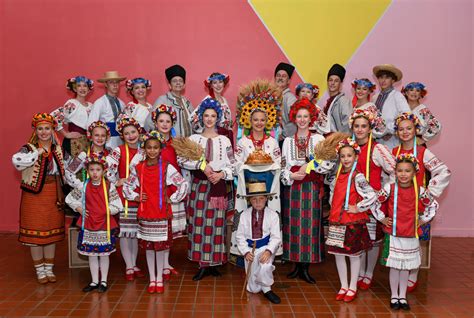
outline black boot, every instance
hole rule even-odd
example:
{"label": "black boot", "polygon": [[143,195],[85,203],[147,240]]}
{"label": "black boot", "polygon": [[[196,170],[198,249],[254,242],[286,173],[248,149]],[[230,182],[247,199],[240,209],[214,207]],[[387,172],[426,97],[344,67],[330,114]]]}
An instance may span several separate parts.
{"label": "black boot", "polygon": [[207,267],[204,267],[200,268],[196,275],[193,276],[192,280],[194,281],[198,281],[202,279],[209,274]]}
{"label": "black boot", "polygon": [[302,263],[301,266],[301,270],[299,274],[299,277],[303,280],[310,284],[315,284],[316,282],[314,278],[310,276],[309,271],[309,267],[310,263]]}
{"label": "black boot", "polygon": [[277,304],[281,303],[281,300],[279,296],[274,293],[274,292],[270,290],[271,291],[267,291],[269,292],[264,293],[265,298],[266,298],[271,302],[275,304]]}
{"label": "black boot", "polygon": [[301,263],[295,263],[295,267],[294,267],[293,271],[287,274],[287,278],[289,278],[293,279],[298,277],[300,273],[301,269]]}
{"label": "black boot", "polygon": [[222,275],[218,270],[216,266],[212,266],[210,267],[209,268],[209,272],[212,276],[217,277],[223,276]]}

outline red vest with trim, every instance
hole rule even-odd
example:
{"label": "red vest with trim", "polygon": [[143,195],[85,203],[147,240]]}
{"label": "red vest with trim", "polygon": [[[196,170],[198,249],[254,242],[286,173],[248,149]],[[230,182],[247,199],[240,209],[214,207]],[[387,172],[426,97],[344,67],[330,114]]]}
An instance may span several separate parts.
{"label": "red vest with trim", "polygon": [[[86,189],[86,210],[88,211],[88,215],[85,220],[85,229],[93,231],[103,230],[107,230],[107,220],[106,215],[107,215],[105,198],[104,193],[102,181],[99,185],[93,185],[92,182],[88,182]],[[110,228],[113,229],[119,227],[114,217],[110,216]],[[109,197],[110,197],[110,186],[106,181],[106,186]],[[78,221],[78,224],[82,225],[82,213]]]}
{"label": "red vest with trim", "polygon": [[[369,179],[368,181],[371,187],[376,191],[381,190],[382,186],[382,168],[376,165],[372,158],[374,149],[377,144],[375,141],[372,141],[370,157],[368,159],[370,160],[369,167]],[[367,157],[368,147],[368,143],[364,144],[366,145],[360,146],[361,150],[360,154],[359,154],[356,168],[366,177]]]}
{"label": "red vest with trim", "polygon": [[[423,160],[424,156],[424,153],[426,149],[425,147],[417,145],[417,159],[419,163],[419,168],[421,169],[417,172],[416,177],[418,185],[418,186],[422,186],[426,187],[425,182],[425,173],[426,171]],[[400,151],[398,155],[408,153],[413,154],[413,149],[409,150],[404,150],[404,149],[400,147]],[[396,147],[392,149],[393,156],[397,156],[398,151],[399,147]]]}

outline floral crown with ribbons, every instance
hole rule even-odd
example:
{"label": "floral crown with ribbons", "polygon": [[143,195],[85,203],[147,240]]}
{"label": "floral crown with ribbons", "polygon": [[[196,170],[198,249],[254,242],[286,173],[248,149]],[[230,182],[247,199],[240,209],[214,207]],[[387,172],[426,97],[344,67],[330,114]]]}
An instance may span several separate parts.
{"label": "floral crown with ribbons", "polygon": [[220,103],[216,100],[212,98],[207,98],[202,101],[198,107],[197,113],[199,120],[199,122],[203,123],[203,115],[206,109],[213,109],[217,114],[217,118],[216,125],[219,123],[222,117],[222,107]]}
{"label": "floral crown with ribbons", "polygon": [[40,124],[46,123],[50,124],[54,127],[58,126],[57,125],[57,123],[53,116],[48,113],[37,113],[33,116],[32,120],[31,125],[33,129],[37,129],[35,128]]}
{"label": "floral crown with ribbons", "polygon": [[356,154],[359,154],[361,150],[359,145],[357,144],[355,140],[349,137],[344,139],[343,139],[337,144],[336,148],[336,152],[339,154],[340,150],[345,147],[349,147],[353,148]]}
{"label": "floral crown with ribbons", "polygon": [[170,115],[173,123],[175,123],[177,119],[177,115],[175,111],[172,106],[170,106],[163,104],[161,104],[157,106],[157,107],[152,113],[152,121],[156,123],[160,114],[162,113],[166,113]]}
{"label": "floral crown with ribbons", "polygon": [[130,91],[133,89],[134,85],[142,83],[143,84],[144,84],[147,90],[151,89],[151,87],[152,85],[150,80],[143,78],[139,77],[141,78],[137,78],[131,79],[126,81],[125,85],[127,90]]}
{"label": "floral crown with ribbons", "polygon": [[212,81],[216,80],[220,80],[224,82],[224,86],[225,84],[226,86],[230,79],[230,76],[226,74],[216,72],[212,74],[204,81],[204,83],[206,87],[210,87]]}
{"label": "floral crown with ribbons", "polygon": [[407,120],[411,121],[414,125],[416,130],[417,135],[420,132],[421,128],[421,124],[418,117],[413,113],[405,112],[397,116],[394,123],[394,128],[395,132],[397,132],[399,126],[402,121]]}
{"label": "floral crown with ribbons", "polygon": [[72,91],[74,91],[74,87],[77,83],[84,82],[88,86],[89,90],[92,90],[94,87],[94,81],[84,76],[77,76],[75,77],[69,78],[66,83],[66,88]]}
{"label": "floral crown with ribbons", "polygon": [[420,171],[419,170],[419,162],[417,158],[411,153],[405,153],[398,155],[396,158],[396,163],[407,162],[412,163],[414,167],[416,172]]}
{"label": "floral crown with ribbons", "polygon": [[299,94],[302,88],[306,88],[310,90],[311,90],[312,94],[313,92],[314,98],[318,98],[319,94],[319,86],[311,84],[312,83],[301,83],[297,85],[295,89],[296,95],[300,95]]}
{"label": "floral crown with ribbons", "polygon": [[141,138],[142,143],[142,147],[145,147],[146,142],[150,140],[156,140],[161,144],[162,144],[166,141],[165,140],[162,134],[159,132],[155,130],[153,130],[149,132],[142,135]]}
{"label": "floral crown with ribbons", "polygon": [[252,113],[258,110],[266,113],[267,118],[266,129],[270,130],[274,128],[278,127],[280,118],[281,92],[273,83],[267,80],[258,79],[244,86],[239,90],[239,94],[237,98],[236,120],[238,123],[239,127],[246,129],[251,129],[251,124],[250,120]]}
{"label": "floral crown with ribbons", "polygon": [[141,135],[143,133],[143,129],[140,125],[134,118],[128,117],[125,115],[121,115],[117,121],[117,127],[116,129],[122,139],[123,137],[123,129],[128,126],[134,126],[138,131]]}
{"label": "floral crown with ribbons", "polygon": [[363,118],[367,119],[371,128],[375,127],[376,121],[376,117],[375,113],[365,109],[356,109],[351,115],[349,119],[349,127],[353,127],[352,126],[354,122],[357,118]]}
{"label": "floral crown with ribbons", "polygon": [[102,121],[98,120],[90,124],[87,130],[87,137],[90,141],[92,138],[92,134],[94,129],[99,127],[105,129],[106,131],[107,138],[109,138],[111,134],[110,135],[110,130],[106,123],[105,123]]}
{"label": "floral crown with ribbons", "polygon": [[372,92],[376,89],[376,85],[369,80],[364,78],[365,79],[357,79],[353,80],[351,84],[354,89],[358,88],[356,87],[359,86],[365,87],[367,88]]}
{"label": "floral crown with ribbons", "polygon": [[319,111],[315,104],[305,97],[297,101],[291,106],[289,114],[289,119],[292,123],[296,121],[296,116],[299,110],[302,109],[306,109],[309,111],[310,115],[310,126],[312,126],[317,119],[319,115]]}
{"label": "floral crown with ribbons", "polygon": [[102,165],[103,169],[106,170],[107,170],[108,166],[108,164],[106,160],[106,156],[103,155],[103,153],[98,154],[94,153],[92,153],[86,157],[85,161],[85,165],[86,167],[91,164],[93,164],[93,163]]}
{"label": "floral crown with ribbons", "polygon": [[419,82],[410,82],[404,87],[402,87],[402,91],[401,89],[402,94],[406,96],[408,90],[415,89],[420,91],[421,98],[424,98],[427,94],[428,92],[425,85],[423,83]]}

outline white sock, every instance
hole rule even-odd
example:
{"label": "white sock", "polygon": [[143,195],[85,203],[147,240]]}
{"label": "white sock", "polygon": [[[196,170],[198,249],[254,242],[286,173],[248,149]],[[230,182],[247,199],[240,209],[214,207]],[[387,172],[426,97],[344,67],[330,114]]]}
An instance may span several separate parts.
{"label": "white sock", "polygon": [[[379,256],[380,246],[375,246],[370,250],[368,251],[367,256],[367,263],[366,272],[364,276],[370,278],[368,279],[372,279],[375,267]],[[366,279],[365,283],[369,283],[369,280]]]}
{"label": "white sock", "polygon": [[400,299],[405,298],[406,300],[406,296],[408,281],[409,271],[407,270],[401,270],[400,273],[399,292],[399,297]]}
{"label": "white sock", "polygon": [[345,258],[345,256],[341,255],[335,255],[336,264],[339,277],[341,285],[341,289],[348,289],[348,287],[347,266]]}
{"label": "white sock", "polygon": [[132,239],[123,237],[124,238],[120,238],[120,247],[121,253],[125,262],[127,270],[133,268],[132,253]]}
{"label": "white sock", "polygon": [[399,298],[398,289],[400,281],[400,271],[396,269],[390,267],[389,278],[391,293],[391,298]]}
{"label": "white sock", "polygon": [[157,275],[157,277],[156,281],[162,284],[163,280],[163,276],[162,278],[164,265],[165,251],[157,251],[156,254]]}
{"label": "white sock", "polygon": [[172,267],[169,263],[169,261],[170,249],[168,249],[162,252],[164,252],[164,272],[165,274],[169,274]]}
{"label": "white sock", "polygon": [[408,286],[411,287],[417,282],[418,276],[419,268],[411,270],[410,269],[409,277],[409,281],[415,282],[413,283],[408,282]]}
{"label": "white sock", "polygon": [[109,266],[110,263],[109,256],[100,256],[99,259],[100,264],[101,282],[107,282]]}
{"label": "white sock", "polygon": [[361,277],[365,277],[366,269],[367,260],[366,262],[367,254],[364,250],[360,256],[360,267],[359,276]]}
{"label": "white sock", "polygon": [[97,256],[89,256],[89,266],[91,274],[92,279],[92,283],[97,285],[99,282],[99,257]]}
{"label": "white sock", "polygon": [[[357,280],[360,269],[360,264],[361,262],[360,257],[349,257],[351,269],[350,270],[351,274],[350,277],[350,281],[349,290],[350,288],[353,292],[357,291]],[[350,296],[353,294],[352,292],[348,295]]]}
{"label": "white sock", "polygon": [[153,250],[146,250],[146,257],[148,268],[150,280],[150,282],[156,281],[155,262],[155,251]]}
{"label": "white sock", "polygon": [[137,238],[133,238],[132,240],[131,238],[131,257],[132,267],[135,268],[136,266],[137,259],[138,255],[139,248],[138,247],[138,240]]}

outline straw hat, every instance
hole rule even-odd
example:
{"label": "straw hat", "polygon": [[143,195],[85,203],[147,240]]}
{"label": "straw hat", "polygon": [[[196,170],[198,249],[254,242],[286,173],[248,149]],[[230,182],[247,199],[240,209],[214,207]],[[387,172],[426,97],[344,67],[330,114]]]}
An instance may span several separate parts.
{"label": "straw hat", "polygon": [[251,183],[247,183],[248,188],[247,195],[241,197],[248,198],[256,196],[271,196],[276,194],[274,193],[268,193],[267,190],[266,183],[264,182],[249,182]]}
{"label": "straw hat", "polygon": [[121,77],[117,71],[108,71],[106,72],[105,72],[103,77],[99,79],[98,78],[98,82],[104,83],[111,80],[115,80],[122,81],[126,79],[126,77]]}
{"label": "straw hat", "polygon": [[391,72],[397,77],[396,82],[401,80],[403,75],[400,69],[399,69],[395,66],[391,64],[380,64],[382,65],[378,65],[373,68],[373,73],[376,77],[377,75],[377,73],[381,71],[387,71]]}

